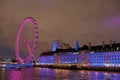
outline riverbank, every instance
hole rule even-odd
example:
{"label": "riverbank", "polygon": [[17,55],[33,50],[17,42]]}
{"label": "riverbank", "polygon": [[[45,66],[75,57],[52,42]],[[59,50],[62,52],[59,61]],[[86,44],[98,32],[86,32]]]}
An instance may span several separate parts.
{"label": "riverbank", "polygon": [[34,65],[34,67],[40,67],[44,68],[42,67],[47,68],[52,68],[61,69],[65,69],[78,70],[91,70],[104,71],[110,71],[114,72],[112,71],[116,72],[120,72],[120,67],[104,67],[106,66],[102,67],[97,66],[96,68],[96,66],[94,67],[95,66],[89,67],[91,66],[87,67],[89,66],[83,66],[72,64],[74,65],[68,64],[70,65],[66,64],[68,65],[62,64],[58,64],[56,65]]}
{"label": "riverbank", "polygon": [[[111,71],[114,72],[112,71],[116,72],[120,72],[120,67],[107,67],[103,66],[105,67],[95,66],[84,66],[73,64],[59,64],[49,65],[51,64],[47,65],[38,64],[36,65],[24,65],[24,67],[36,67],[49,68],[61,69],[65,69],[78,70],[90,70],[103,71]],[[7,67],[12,68],[14,68],[19,65],[15,64],[7,65],[5,64],[0,64],[0,68],[9,68]]]}

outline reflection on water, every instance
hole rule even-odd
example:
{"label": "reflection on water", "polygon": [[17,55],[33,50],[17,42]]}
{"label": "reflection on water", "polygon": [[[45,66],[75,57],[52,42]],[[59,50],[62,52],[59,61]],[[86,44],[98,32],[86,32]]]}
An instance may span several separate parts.
{"label": "reflection on water", "polygon": [[8,69],[0,68],[0,80],[120,80],[120,73],[110,72],[91,71],[79,70],[73,70],[57,69],[41,68],[25,68],[19,71],[18,71],[14,69]]}

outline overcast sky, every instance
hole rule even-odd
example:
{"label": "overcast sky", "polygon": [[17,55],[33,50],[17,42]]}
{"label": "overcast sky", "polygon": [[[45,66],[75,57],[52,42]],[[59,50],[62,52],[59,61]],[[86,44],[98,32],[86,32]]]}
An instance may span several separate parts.
{"label": "overcast sky", "polygon": [[[25,17],[31,16],[35,19],[38,25],[39,31],[39,38],[38,51],[39,53],[41,49],[46,49],[51,48],[53,39],[54,40],[62,40],[74,47],[75,40],[78,40],[81,47],[84,44],[88,44],[88,42],[91,42],[93,46],[94,45],[102,44],[102,41],[105,41],[105,43],[109,43],[109,40],[114,40],[112,41],[120,42],[120,0],[0,0],[0,46],[10,47],[8,48],[14,49],[16,31],[17,31],[19,25]],[[28,28],[31,29],[31,28],[32,27]],[[27,35],[30,36],[32,35]]]}

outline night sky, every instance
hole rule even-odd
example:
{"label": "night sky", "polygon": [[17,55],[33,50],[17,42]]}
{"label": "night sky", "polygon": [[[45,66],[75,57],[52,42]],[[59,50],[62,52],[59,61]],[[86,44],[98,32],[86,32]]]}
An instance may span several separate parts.
{"label": "night sky", "polygon": [[[14,54],[15,36],[19,25],[25,17],[31,16],[35,19],[38,25],[39,31],[39,42],[37,50],[37,54],[39,54],[41,50],[48,49],[50,49],[52,45],[53,40],[62,40],[69,44],[73,47],[76,40],[78,40],[81,47],[84,44],[89,44],[87,43],[91,41],[92,45],[98,45],[102,44],[102,41],[105,41],[106,44],[110,43],[110,40],[117,42],[120,42],[120,0],[0,0],[0,47],[1,49],[0,54],[3,55],[3,53],[7,53],[10,52]],[[28,36],[32,36],[27,34],[27,30],[32,29],[30,26],[29,29],[28,27],[24,33],[25,35],[26,33]],[[34,33],[32,32],[32,30],[30,34]],[[10,50],[11,51],[6,51],[6,50]]]}

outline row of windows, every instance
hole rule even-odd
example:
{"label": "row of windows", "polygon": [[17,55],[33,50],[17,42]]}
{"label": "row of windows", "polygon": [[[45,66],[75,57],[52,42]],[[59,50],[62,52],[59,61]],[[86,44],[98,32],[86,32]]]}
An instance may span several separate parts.
{"label": "row of windows", "polygon": [[109,55],[104,53],[98,53],[100,54],[95,55],[97,54],[85,54],[71,55],[57,56],[47,56],[39,57],[39,62],[56,62],[56,58],[58,58],[60,62],[69,62],[67,63],[74,62],[76,59],[76,62],[85,62],[85,60],[86,60],[91,63],[94,62],[92,63],[98,62],[102,63],[103,61],[103,63],[107,61],[111,62],[112,63],[119,63],[120,61],[120,52],[119,54],[117,53],[109,53]]}

